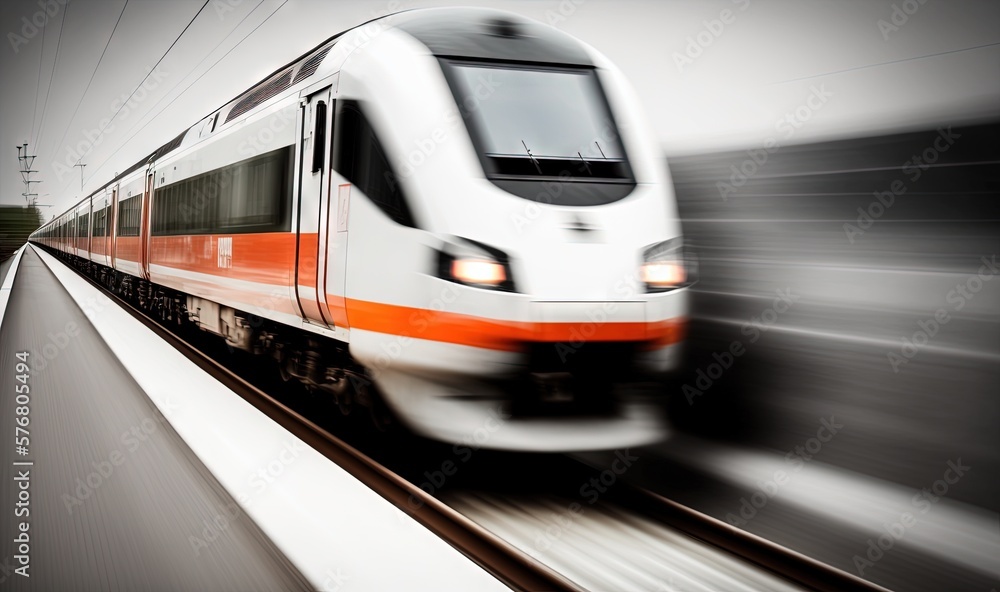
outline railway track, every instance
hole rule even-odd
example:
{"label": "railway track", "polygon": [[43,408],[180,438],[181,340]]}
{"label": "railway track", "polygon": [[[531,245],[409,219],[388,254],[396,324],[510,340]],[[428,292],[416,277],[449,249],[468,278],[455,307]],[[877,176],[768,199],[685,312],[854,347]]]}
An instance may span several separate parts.
{"label": "railway track", "polygon": [[[131,303],[106,291],[100,283],[77,269],[73,270],[117,303],[132,316],[209,374],[221,382],[263,413],[351,474],[385,499],[426,527],[511,588],[519,590],[583,590],[579,583],[548,566],[525,546],[511,543],[414,483],[413,471],[390,469],[387,465],[335,435],[301,410],[270,394],[232,367],[159,322]],[[735,527],[647,490],[619,482],[601,497],[602,511],[612,505],[676,532],[705,546],[757,567],[772,578],[745,583],[745,589],[770,589],[777,580],[790,589],[798,588],[821,591],[882,591],[886,589]],[[554,485],[553,478],[574,483],[601,475],[601,471],[567,457],[541,460],[544,466],[536,475],[544,489],[556,489],[559,502],[570,508],[574,501],[563,485]],[[463,491],[458,495],[448,493],[442,499],[464,499],[466,503],[479,495]],[[659,589],[664,591],[677,589],[664,583]],[[411,472],[409,480],[399,473]],[[617,509],[607,515],[621,515]],[[704,589],[714,589],[709,582]]]}

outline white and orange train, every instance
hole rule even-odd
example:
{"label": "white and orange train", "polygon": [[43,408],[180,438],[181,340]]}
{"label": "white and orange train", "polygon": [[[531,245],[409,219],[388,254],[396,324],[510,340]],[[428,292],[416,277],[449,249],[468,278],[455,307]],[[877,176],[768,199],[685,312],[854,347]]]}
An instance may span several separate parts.
{"label": "white and orange train", "polygon": [[652,442],[664,434],[663,421],[644,398],[633,397],[627,385],[669,372],[678,362],[694,266],[683,248],[673,192],[654,138],[622,73],[591,47],[556,29],[509,13],[482,9],[426,9],[394,14],[335,36],[213,112],[37,231],[30,240],[60,253],[112,289],[172,322],[193,324],[244,350],[275,356],[283,375],[330,393],[345,412],[357,404],[377,409],[382,403],[409,428],[432,438],[493,448],[550,451],[612,448]]}

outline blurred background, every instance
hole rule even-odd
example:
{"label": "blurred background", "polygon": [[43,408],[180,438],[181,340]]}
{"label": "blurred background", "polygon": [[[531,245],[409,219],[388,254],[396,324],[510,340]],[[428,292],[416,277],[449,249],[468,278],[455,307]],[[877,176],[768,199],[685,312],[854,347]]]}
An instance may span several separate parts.
{"label": "blurred background", "polygon": [[[936,130],[793,146],[771,156],[756,175],[723,201],[716,185],[749,158],[746,151],[680,158],[670,161],[687,238],[699,247],[702,276],[697,287],[689,353],[691,370],[706,369],[734,341],[745,343],[747,352],[700,397],[676,397],[674,408],[677,427],[785,450],[815,434],[818,418],[834,415],[848,425],[822,460],[915,486],[934,479],[942,461],[959,455],[984,472],[978,488],[965,486],[955,497],[995,508],[1000,496],[998,473],[998,382],[1000,367],[1000,287],[996,257],[1000,244],[1000,127],[996,124],[946,128],[957,139],[933,164],[907,168],[905,164],[934,147],[941,134]],[[768,315],[779,290],[793,295],[787,310]],[[877,196],[895,185],[906,188],[885,207]],[[682,381],[695,386],[698,376],[693,372]]]}
{"label": "blurred background", "polygon": [[[641,480],[719,518],[895,589],[990,589],[998,578],[1000,474],[1000,278],[995,256],[1000,250],[1000,127],[996,122],[787,146],[771,154],[742,185],[723,199],[719,187],[756,155],[743,150],[681,157],[669,160],[687,238],[700,252],[701,280],[695,288],[686,370],[671,387],[670,416],[677,431],[671,440],[651,451]],[[880,536],[908,510],[920,518],[876,565],[865,566],[867,540]],[[960,459],[965,475],[944,487],[934,482],[957,478],[947,470]],[[775,485],[776,470],[788,473],[787,481]]]}

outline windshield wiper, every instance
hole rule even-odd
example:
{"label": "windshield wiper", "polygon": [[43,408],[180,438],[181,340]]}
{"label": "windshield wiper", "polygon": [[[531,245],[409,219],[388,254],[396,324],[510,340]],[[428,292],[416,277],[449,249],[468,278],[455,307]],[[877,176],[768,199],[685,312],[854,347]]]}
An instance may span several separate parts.
{"label": "windshield wiper", "polygon": [[578,150],[578,155],[589,175],[593,177],[593,173],[589,164],[579,151]]}
{"label": "windshield wiper", "polygon": [[595,144],[598,148],[598,149],[601,153],[603,159],[607,160],[607,158],[605,155],[598,142],[595,139]]}
{"label": "windshield wiper", "polygon": [[543,174],[539,164],[527,146],[523,139],[521,141],[529,157],[533,163],[539,175]]}

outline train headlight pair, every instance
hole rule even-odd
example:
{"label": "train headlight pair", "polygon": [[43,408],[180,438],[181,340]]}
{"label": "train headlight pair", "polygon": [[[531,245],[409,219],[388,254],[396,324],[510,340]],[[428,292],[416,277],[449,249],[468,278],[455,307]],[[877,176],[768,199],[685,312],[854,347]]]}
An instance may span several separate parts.
{"label": "train headlight pair", "polygon": [[643,263],[640,269],[640,276],[648,292],[664,292],[690,286],[695,282],[697,274],[697,262],[691,250],[684,247],[681,237],[668,240],[658,243],[646,248],[643,253]]}
{"label": "train headlight pair", "polygon": [[438,277],[461,284],[475,287],[505,291],[514,291],[513,279],[511,275],[509,258],[503,251],[469,239],[455,237],[446,242],[438,253]]}

